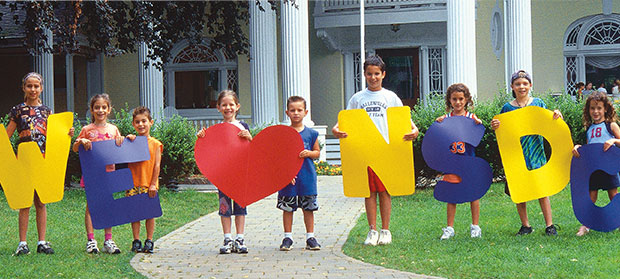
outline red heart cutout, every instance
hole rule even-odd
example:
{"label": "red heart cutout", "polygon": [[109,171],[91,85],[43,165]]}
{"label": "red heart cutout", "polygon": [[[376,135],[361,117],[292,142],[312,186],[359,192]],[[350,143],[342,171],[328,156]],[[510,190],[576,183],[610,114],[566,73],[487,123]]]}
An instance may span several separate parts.
{"label": "red heart cutout", "polygon": [[229,123],[222,123],[209,127],[206,131],[204,137],[198,139],[195,146],[195,157],[198,168],[217,188],[240,205],[244,207],[265,197],[283,188],[289,184],[300,170],[303,161],[298,155],[304,148],[303,142],[298,132],[289,126],[279,125],[267,127],[254,137],[251,142],[238,136],[239,128]]}

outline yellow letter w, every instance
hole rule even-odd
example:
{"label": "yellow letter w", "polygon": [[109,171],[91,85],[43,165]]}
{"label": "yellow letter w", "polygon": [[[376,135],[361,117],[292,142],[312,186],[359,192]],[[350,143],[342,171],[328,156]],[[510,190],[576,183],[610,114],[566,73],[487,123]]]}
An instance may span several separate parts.
{"label": "yellow letter w", "polygon": [[4,190],[9,206],[13,209],[27,208],[32,206],[35,190],[43,204],[61,201],[64,193],[64,183],[71,138],[68,133],[73,121],[73,114],[68,112],[49,115],[47,123],[45,158],[35,142],[26,142],[19,145],[17,155],[15,156],[4,126],[0,124],[0,182]]}

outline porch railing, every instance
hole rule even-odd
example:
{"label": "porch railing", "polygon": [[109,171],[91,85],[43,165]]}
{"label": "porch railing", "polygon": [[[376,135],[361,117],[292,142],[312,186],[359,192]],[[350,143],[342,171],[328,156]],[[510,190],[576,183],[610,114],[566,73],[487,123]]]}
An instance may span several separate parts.
{"label": "porch railing", "polygon": [[[401,10],[407,9],[408,10],[422,10],[445,9],[447,0],[365,0],[365,10],[370,11],[376,10],[377,11],[387,11],[396,9]],[[327,0],[323,1],[317,1],[317,6],[314,13],[320,13],[327,14],[331,13],[354,12],[359,11],[360,0]]]}
{"label": "porch railing", "polygon": [[[199,129],[203,127],[207,128],[213,125],[220,123],[223,119],[221,115],[219,116],[201,116],[185,117],[189,122],[193,123],[194,127],[197,129]],[[245,121],[243,122],[249,122],[247,121],[252,119],[250,115],[237,115],[236,119],[241,120]]]}

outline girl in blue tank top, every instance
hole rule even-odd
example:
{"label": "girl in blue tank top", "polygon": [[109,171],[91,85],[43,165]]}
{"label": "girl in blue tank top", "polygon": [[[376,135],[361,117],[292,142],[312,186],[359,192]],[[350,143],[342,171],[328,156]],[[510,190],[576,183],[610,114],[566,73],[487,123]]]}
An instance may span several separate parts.
{"label": "girl in blue tank top", "polygon": [[[604,143],[604,152],[614,145],[620,145],[620,128],[616,122],[617,118],[616,113],[606,94],[596,92],[588,96],[583,112],[583,123],[587,130],[586,134],[587,140],[587,144],[596,143]],[[598,195],[598,190],[607,190],[610,201],[617,193],[617,189],[620,185],[620,177],[617,173],[614,175],[610,175],[598,169],[591,175],[589,185],[589,192],[592,202],[595,203]],[[586,226],[581,226],[576,235],[582,236],[590,231]],[[579,157],[578,149],[581,145],[575,145],[573,151],[574,157]]]}

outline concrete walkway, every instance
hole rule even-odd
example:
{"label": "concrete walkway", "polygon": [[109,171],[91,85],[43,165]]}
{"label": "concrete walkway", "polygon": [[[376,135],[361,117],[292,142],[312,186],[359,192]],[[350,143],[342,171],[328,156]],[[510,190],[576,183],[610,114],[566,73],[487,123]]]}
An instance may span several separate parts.
{"label": "concrete walkway", "polygon": [[340,176],[319,176],[318,181],[318,200],[320,208],[315,214],[315,234],[323,249],[319,251],[305,251],[305,228],[303,224],[303,215],[299,209],[294,216],[293,237],[293,250],[286,252],[278,251],[283,235],[281,211],[275,207],[277,194],[272,195],[248,207],[248,216],[246,220],[245,237],[249,254],[239,254],[219,255],[219,249],[223,240],[220,219],[216,212],[208,214],[155,241],[155,254],[137,254],[131,261],[131,265],[139,272],[151,278],[313,278],[431,278],[424,276],[385,268],[365,263],[344,255],[341,250],[358,217],[363,211],[363,200],[359,198],[345,198],[342,191],[342,180]]}

